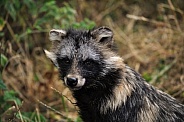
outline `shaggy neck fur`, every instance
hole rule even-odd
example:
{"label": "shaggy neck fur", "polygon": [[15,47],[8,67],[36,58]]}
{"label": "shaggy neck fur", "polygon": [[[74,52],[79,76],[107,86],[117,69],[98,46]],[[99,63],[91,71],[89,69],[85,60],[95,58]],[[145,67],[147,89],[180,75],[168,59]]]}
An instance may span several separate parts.
{"label": "shaggy neck fur", "polygon": [[[175,121],[176,119],[167,113],[172,113],[175,117],[179,118],[176,120],[183,122],[184,120],[183,113],[184,108],[181,104],[177,105],[175,100],[169,96],[155,89],[144,81],[141,76],[129,67],[125,65],[123,72],[119,70],[114,73],[115,75],[106,76],[105,80],[106,79],[113,80],[110,82],[115,84],[110,84],[105,87],[98,89],[93,88],[89,89],[82,89],[78,91],[74,91],[73,94],[77,101],[77,105],[80,109],[80,114],[82,119],[86,122],[115,122],[113,121],[120,122],[155,122],[159,121],[160,122],[171,121],[171,120]],[[174,109],[170,106],[174,106]],[[160,116],[161,113],[164,116]]]}

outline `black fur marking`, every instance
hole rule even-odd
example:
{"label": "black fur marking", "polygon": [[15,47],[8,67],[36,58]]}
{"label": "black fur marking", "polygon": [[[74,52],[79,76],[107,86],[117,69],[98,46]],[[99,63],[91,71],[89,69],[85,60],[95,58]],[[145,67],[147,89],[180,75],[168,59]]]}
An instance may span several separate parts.
{"label": "black fur marking", "polygon": [[60,75],[63,81],[64,75],[65,77],[71,67],[72,63],[72,59],[67,58],[69,57],[66,57],[62,58],[57,58],[57,60],[59,67]]}
{"label": "black fur marking", "polygon": [[94,81],[92,82],[96,83],[95,87],[91,87],[87,88],[88,87],[83,87],[82,89],[73,92],[74,97],[77,99],[77,105],[80,109],[81,118],[85,121],[88,122],[100,122],[98,121],[104,122],[108,122],[110,118],[109,119],[108,115],[102,115],[100,112],[100,108],[102,104],[103,106],[103,100],[108,98],[110,99],[111,94],[112,96],[112,91],[114,87],[118,84],[118,80],[121,76],[120,75],[120,70],[111,70],[106,76],[99,78],[93,79]]}
{"label": "black fur marking", "polygon": [[79,66],[77,66],[81,68],[81,74],[85,79],[86,77],[86,80],[87,84],[91,82],[92,79],[95,83],[96,78],[99,77],[100,73],[101,71],[102,73],[102,68],[103,68],[101,64],[101,63],[91,59],[86,59],[85,61],[81,61],[79,62]]}

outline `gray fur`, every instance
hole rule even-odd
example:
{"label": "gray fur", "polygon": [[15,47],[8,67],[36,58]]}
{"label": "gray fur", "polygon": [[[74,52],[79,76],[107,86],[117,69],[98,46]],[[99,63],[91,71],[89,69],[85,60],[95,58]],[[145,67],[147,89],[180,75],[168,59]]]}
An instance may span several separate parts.
{"label": "gray fur", "polygon": [[60,72],[61,78],[66,86],[70,88],[77,102],[77,106],[79,107],[80,111],[81,118],[86,122],[156,122],[184,122],[184,106],[176,101],[175,99],[150,85],[142,78],[140,74],[139,74],[129,67],[125,65],[122,58],[112,51],[111,47],[113,43],[113,32],[107,27],[102,27],[92,30],[75,30],[71,29],[67,30],[58,30],[54,29],[50,31],[50,39],[52,42],[52,48],[50,52],[46,50],[45,51],[46,56],[57,66]]}

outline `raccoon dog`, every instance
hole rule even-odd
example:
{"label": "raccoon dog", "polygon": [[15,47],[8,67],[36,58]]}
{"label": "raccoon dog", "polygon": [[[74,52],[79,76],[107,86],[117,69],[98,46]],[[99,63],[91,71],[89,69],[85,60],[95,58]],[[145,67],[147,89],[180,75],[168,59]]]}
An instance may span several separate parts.
{"label": "raccoon dog", "polygon": [[84,122],[184,122],[184,106],[176,101],[175,99],[168,95],[156,89],[150,85],[136,72],[124,63],[122,58],[116,54],[112,51],[113,37],[113,32],[107,27],[101,27],[96,29],[90,30],[76,30],[72,29],[64,30],[54,29],[50,31],[49,36],[52,43],[52,47],[51,51],[44,50],[46,55],[54,64],[59,70],[60,76],[66,86],[70,88],[76,101],[76,104],[79,108],[79,113],[81,117]]}

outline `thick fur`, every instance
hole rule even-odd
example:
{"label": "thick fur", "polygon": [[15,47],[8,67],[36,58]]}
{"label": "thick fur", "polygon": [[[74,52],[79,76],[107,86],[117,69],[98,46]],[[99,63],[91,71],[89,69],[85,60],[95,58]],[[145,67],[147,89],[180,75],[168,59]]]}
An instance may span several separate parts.
{"label": "thick fur", "polygon": [[[77,105],[80,109],[79,113],[84,122],[184,122],[184,106],[176,101],[175,99],[168,95],[156,89],[147,83],[139,74],[129,67],[123,63],[123,59],[115,54],[111,49],[113,41],[113,33],[108,27],[102,27],[97,29],[91,30],[76,30],[72,29],[64,30],[51,30],[50,35],[50,40],[52,41],[53,45],[51,52],[45,50],[46,55],[50,58],[53,63],[59,68],[61,79],[64,81],[65,85],[69,87],[73,93],[73,95],[77,102]],[[71,87],[67,85],[66,77],[68,76],[76,77],[78,79],[78,83],[75,87]]]}

